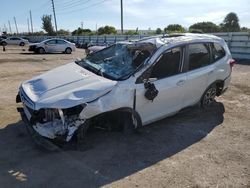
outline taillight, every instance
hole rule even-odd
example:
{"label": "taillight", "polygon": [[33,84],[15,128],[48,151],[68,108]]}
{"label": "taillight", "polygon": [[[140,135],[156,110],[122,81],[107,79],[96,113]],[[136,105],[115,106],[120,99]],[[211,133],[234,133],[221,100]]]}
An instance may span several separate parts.
{"label": "taillight", "polygon": [[230,59],[229,63],[231,68],[236,64],[236,60],[232,59]]}

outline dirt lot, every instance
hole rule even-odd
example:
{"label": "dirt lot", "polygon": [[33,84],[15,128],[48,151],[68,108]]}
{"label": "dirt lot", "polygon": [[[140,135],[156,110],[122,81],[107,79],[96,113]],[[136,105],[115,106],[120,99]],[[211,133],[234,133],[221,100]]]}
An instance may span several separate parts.
{"label": "dirt lot", "polygon": [[95,132],[88,134],[86,143],[78,150],[69,149],[51,153],[40,150],[36,147],[27,133],[16,110],[15,97],[20,83],[25,80],[59,65],[67,63],[84,56],[83,50],[79,50],[71,55],[58,54],[42,55],[30,54],[18,47],[7,46],[7,52],[0,52],[0,85],[1,91],[0,102],[0,187],[97,187],[101,186],[112,187],[250,187],[250,61],[242,62],[234,67],[232,82],[231,86],[225,94],[217,99],[217,103],[206,112],[196,107],[184,110],[173,117],[167,118],[142,129],[140,134],[126,137],[121,133],[113,132]]}

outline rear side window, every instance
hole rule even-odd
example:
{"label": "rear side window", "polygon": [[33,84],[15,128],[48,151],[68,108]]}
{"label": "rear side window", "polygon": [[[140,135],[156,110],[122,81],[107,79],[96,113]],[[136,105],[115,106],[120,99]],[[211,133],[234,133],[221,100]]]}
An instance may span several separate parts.
{"label": "rear side window", "polygon": [[213,62],[217,61],[225,56],[225,49],[224,51],[223,47],[216,43],[212,43],[211,48],[212,48],[213,58]]}
{"label": "rear side window", "polygon": [[208,44],[204,44],[200,43],[202,44],[190,44],[188,48],[189,52],[189,70],[192,70],[203,67],[210,64],[210,53],[209,46]]}
{"label": "rear side window", "polygon": [[179,73],[180,72],[181,58],[182,51],[180,47],[178,47],[167,51],[160,56],[160,57],[155,64],[152,70],[150,78],[155,78],[160,79],[175,75]]}
{"label": "rear side window", "polygon": [[66,42],[62,40],[57,40],[57,44],[66,44]]}

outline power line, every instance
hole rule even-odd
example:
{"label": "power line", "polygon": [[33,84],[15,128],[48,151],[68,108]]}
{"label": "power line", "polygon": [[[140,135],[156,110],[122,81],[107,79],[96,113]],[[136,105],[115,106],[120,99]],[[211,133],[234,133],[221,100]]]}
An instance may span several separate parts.
{"label": "power line", "polygon": [[75,12],[81,11],[87,9],[91,7],[97,6],[105,2],[106,1],[108,0],[103,0],[101,1],[100,1],[96,3],[90,5],[86,7],[80,8],[82,9],[76,9],[71,11],[61,12],[59,13],[61,14],[69,14]]}
{"label": "power line", "polygon": [[61,10],[59,11],[65,10],[70,8],[79,7],[81,5],[86,4],[91,0],[84,0],[86,1],[79,0],[75,2],[71,2],[70,4],[64,5],[57,7],[57,10]]}

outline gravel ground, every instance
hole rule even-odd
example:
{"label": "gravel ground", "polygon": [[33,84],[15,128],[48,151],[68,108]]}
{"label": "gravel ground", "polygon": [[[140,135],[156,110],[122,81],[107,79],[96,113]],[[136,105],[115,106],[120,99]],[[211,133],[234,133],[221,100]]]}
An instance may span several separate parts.
{"label": "gravel ground", "polygon": [[185,109],[176,115],[157,122],[143,128],[138,135],[126,137],[120,133],[97,131],[89,133],[85,143],[77,150],[68,148],[58,152],[47,152],[37,148],[27,133],[16,109],[15,97],[17,93],[19,84],[23,81],[50,69],[84,56],[84,51],[79,49],[71,55],[59,54],[38,55],[27,52],[26,48],[7,46],[7,52],[0,52],[0,86],[1,90],[0,101],[0,187],[97,187],[101,186],[110,187],[250,187],[250,61],[241,61],[234,67],[231,86],[225,94],[217,99],[216,103],[205,112],[197,107]]}

